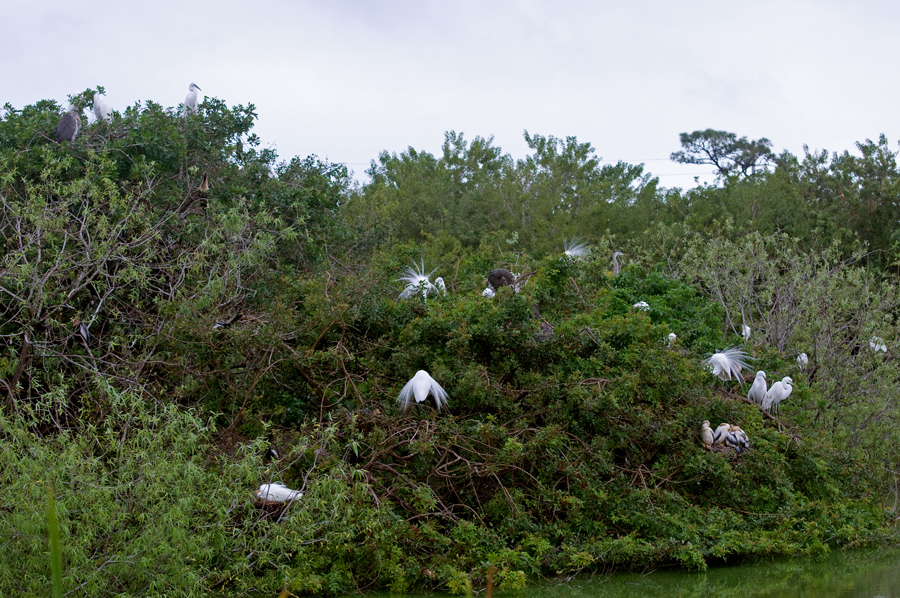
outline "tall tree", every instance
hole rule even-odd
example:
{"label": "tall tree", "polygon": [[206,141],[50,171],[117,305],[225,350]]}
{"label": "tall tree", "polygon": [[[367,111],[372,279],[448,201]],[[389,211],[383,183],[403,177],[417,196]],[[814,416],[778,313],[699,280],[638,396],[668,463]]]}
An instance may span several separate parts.
{"label": "tall tree", "polygon": [[746,137],[739,138],[733,133],[710,129],[680,134],[680,140],[683,150],[671,154],[671,159],[676,162],[686,164],[710,164],[716,167],[718,173],[725,177],[737,174],[745,177],[754,175],[758,166],[762,168],[772,163],[775,157],[771,149],[771,143],[766,137],[751,141]]}

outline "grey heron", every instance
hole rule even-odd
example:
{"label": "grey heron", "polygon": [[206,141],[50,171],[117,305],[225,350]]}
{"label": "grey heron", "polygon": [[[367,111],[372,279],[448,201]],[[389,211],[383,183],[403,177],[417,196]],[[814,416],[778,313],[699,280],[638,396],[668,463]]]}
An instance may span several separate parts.
{"label": "grey heron", "polygon": [[197,114],[198,96],[198,91],[203,91],[194,83],[189,84],[189,93],[186,95],[184,103],[184,108],[183,112],[185,116],[189,114]]}
{"label": "grey heron", "polygon": [[625,255],[627,255],[620,251],[614,251],[612,258],[613,266],[612,275],[617,275],[621,272],[621,267],[618,258]]}
{"label": "grey heron", "polygon": [[55,130],[55,136],[58,143],[65,141],[73,141],[81,127],[81,119],[80,110],[73,105],[71,103],[67,112],[60,120]]}
{"label": "grey heron", "polygon": [[717,352],[705,360],[713,374],[717,376],[723,381],[734,379],[740,380],[742,368],[748,367],[746,361],[748,357],[743,351],[734,347],[729,347],[722,351]]}
{"label": "grey heron", "polygon": [[398,397],[398,401],[401,405],[402,412],[406,412],[409,406],[411,398],[415,398],[416,403],[421,403],[425,401],[430,394],[434,397],[438,412],[447,405],[448,395],[438,382],[433,379],[427,371],[423,370],[419,370],[402,388]]}
{"label": "grey heron", "polygon": [[488,275],[488,282],[493,289],[496,290],[504,286],[511,286],[515,287],[516,276],[508,270],[502,268],[498,268],[491,271]]}

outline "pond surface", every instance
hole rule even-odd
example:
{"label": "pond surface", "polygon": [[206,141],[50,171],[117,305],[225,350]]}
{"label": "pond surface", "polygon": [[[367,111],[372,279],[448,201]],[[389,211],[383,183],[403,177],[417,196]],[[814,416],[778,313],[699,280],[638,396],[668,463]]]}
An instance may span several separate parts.
{"label": "pond surface", "polygon": [[[799,597],[846,598],[869,597],[900,598],[900,549],[836,552],[821,558],[799,557],[724,567],[711,568],[704,572],[686,572],[682,570],[664,570],[638,574],[595,575],[590,578],[577,578],[570,581],[531,586],[525,590],[514,592],[494,592],[494,598],[633,598],[647,596],[660,596],[680,598],[761,597]],[[480,598],[484,597],[484,591],[475,594]]]}

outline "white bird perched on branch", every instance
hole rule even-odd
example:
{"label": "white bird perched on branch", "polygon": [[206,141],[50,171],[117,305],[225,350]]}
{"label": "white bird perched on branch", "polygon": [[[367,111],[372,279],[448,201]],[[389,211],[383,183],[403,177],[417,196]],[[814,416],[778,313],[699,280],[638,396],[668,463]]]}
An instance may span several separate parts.
{"label": "white bird perched on branch", "polygon": [[742,336],[745,342],[750,340],[749,339],[751,334],[751,330],[749,326],[745,324],[743,325],[742,326]]}
{"label": "white bird perched on branch", "polygon": [[105,120],[109,120],[110,107],[105,101],[100,93],[96,92],[93,95],[93,100],[92,107],[97,121]]}
{"label": "white bird perched on branch", "polygon": [[668,338],[668,346],[672,346],[676,341],[678,336],[674,333],[669,333]]}
{"label": "white bird perched on branch", "polygon": [[762,407],[767,391],[767,386],[766,373],[763,371],[758,371],[748,393],[748,399],[757,405]]}
{"label": "white bird perched on branch", "polygon": [[647,311],[650,309],[650,305],[645,301],[639,301],[633,305],[633,308],[636,309],[643,311]]}
{"label": "white bird perched on branch", "polygon": [[588,252],[587,244],[576,240],[570,240],[568,241],[564,241],[564,253],[568,258],[577,259],[586,256]]}
{"label": "white bird perched on branch", "polygon": [[779,411],[779,404],[791,394],[793,381],[790,377],[785,377],[780,381],[776,381],[766,394],[762,407],[767,413],[774,409],[776,413]]}
{"label": "white bird perched on branch", "polygon": [[717,376],[723,381],[734,379],[740,380],[742,368],[748,367],[746,361],[748,357],[744,352],[735,347],[730,347],[714,354],[705,360],[713,374]]}
{"label": "white bird perched on branch", "polygon": [[713,432],[710,426],[710,422],[706,420],[702,422],[701,431],[701,440],[705,448],[709,449],[712,446],[714,438]]}
{"label": "white bird perched on branch", "polygon": [[797,361],[801,369],[805,369],[807,367],[809,360],[807,354],[805,352],[798,354]]}
{"label": "white bird perched on branch", "polygon": [[[404,299],[409,298],[421,294],[425,300],[429,292],[438,293],[438,287],[431,283],[429,279],[436,269],[427,274],[424,273],[424,261],[417,265],[413,264],[417,268],[408,267],[406,275],[396,280],[408,283],[404,290],[400,293],[399,298]],[[443,281],[441,278],[441,283],[443,286]]]}
{"label": "white bird perched on branch", "polygon": [[288,488],[282,484],[278,483],[273,483],[269,484],[262,484],[255,494],[260,500],[270,503],[282,503],[303,497],[302,492]]}
{"label": "white bird perched on branch", "polygon": [[415,398],[416,403],[424,402],[431,393],[434,397],[437,409],[440,413],[441,408],[447,406],[448,393],[424,370],[419,370],[402,388],[398,397],[398,401],[401,405],[403,413],[408,409],[411,397]]}
{"label": "white bird perched on branch", "polygon": [[198,91],[203,91],[194,83],[189,84],[189,92],[185,98],[183,111],[183,115],[193,114],[197,114],[198,96]]}

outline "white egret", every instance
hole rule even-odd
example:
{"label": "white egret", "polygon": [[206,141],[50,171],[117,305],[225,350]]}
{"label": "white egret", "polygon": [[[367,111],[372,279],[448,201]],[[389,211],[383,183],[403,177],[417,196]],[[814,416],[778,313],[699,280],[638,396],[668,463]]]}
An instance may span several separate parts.
{"label": "white egret", "polygon": [[613,267],[612,275],[617,275],[621,272],[621,267],[618,258],[625,255],[627,255],[620,251],[615,251],[612,257]]}
{"label": "white egret", "polygon": [[725,444],[735,449],[738,453],[742,452],[742,449],[749,449],[750,447],[749,440],[745,432],[738,426],[732,425],[725,436]]}
{"label": "white egret", "polygon": [[809,360],[807,354],[805,352],[798,354],[797,360],[798,364],[801,369],[805,369],[807,367]]}
{"label": "white egret", "polygon": [[413,264],[417,268],[408,267],[406,275],[396,280],[408,283],[404,290],[400,293],[399,297],[403,299],[409,298],[421,294],[423,298],[427,299],[428,292],[438,293],[438,288],[428,280],[436,269],[427,274],[424,273],[424,261],[417,265]]}
{"label": "white egret", "polygon": [[705,448],[710,449],[713,443],[714,436],[708,420],[702,421],[701,432],[701,440]]}
{"label": "white egret", "polygon": [[650,308],[649,304],[645,301],[639,301],[633,305],[633,308],[636,309],[644,311],[648,311]]}
{"label": "white egret", "polygon": [[779,404],[791,394],[793,381],[790,377],[786,377],[779,381],[775,382],[766,394],[763,405],[763,410],[770,413],[773,408],[777,414],[779,410]]}
{"label": "white egret", "polygon": [[726,423],[721,423],[713,433],[713,444],[724,444],[725,441],[730,428],[730,424]]}
{"label": "white egret", "polygon": [[674,333],[669,333],[668,337],[668,341],[669,341],[668,345],[671,346],[675,343],[677,339],[677,335]]}
{"label": "white egret", "polygon": [[742,326],[742,338],[743,336],[745,342],[750,340],[749,339],[751,334],[751,330],[749,326],[745,324],[743,325]]}
{"label": "white egret", "polygon": [[430,394],[434,396],[435,401],[438,411],[447,406],[448,393],[424,370],[419,370],[402,388],[398,397],[398,401],[403,412],[407,410],[410,403],[410,399],[414,396],[416,403],[424,402]]}
{"label": "white egret", "polygon": [[269,484],[262,484],[256,492],[257,498],[267,503],[282,503],[296,499],[302,498],[303,494],[302,492],[288,488],[280,483],[273,483]]}
{"label": "white egret", "polygon": [[748,399],[757,405],[761,406],[764,402],[767,391],[767,386],[766,373],[763,371],[758,371],[748,393]]}
{"label": "white egret", "polygon": [[564,254],[571,259],[577,259],[586,256],[588,252],[588,249],[586,243],[575,241],[577,240],[571,240],[569,241],[564,241]]}
{"label": "white egret", "polygon": [[67,112],[60,120],[55,130],[55,136],[58,143],[65,141],[73,141],[81,127],[81,119],[80,110],[73,105],[71,103]]}
{"label": "white egret", "polygon": [[439,277],[435,279],[434,285],[442,294],[446,295],[446,286],[442,277]]}
{"label": "white egret", "polygon": [[717,376],[723,381],[734,379],[740,380],[742,369],[748,366],[745,360],[749,357],[745,353],[736,347],[730,347],[714,354],[705,360],[713,374]]}
{"label": "white egret", "polygon": [[887,349],[886,345],[884,341],[881,337],[873,336],[869,343],[870,349],[874,352],[882,351],[886,353]]}
{"label": "white egret", "polygon": [[183,111],[183,115],[193,114],[197,114],[198,96],[198,91],[203,91],[194,83],[189,84],[189,92],[185,98]]}
{"label": "white egret", "polygon": [[97,120],[98,121],[105,120],[109,120],[110,107],[105,101],[100,93],[96,92],[93,95],[93,111]]}

